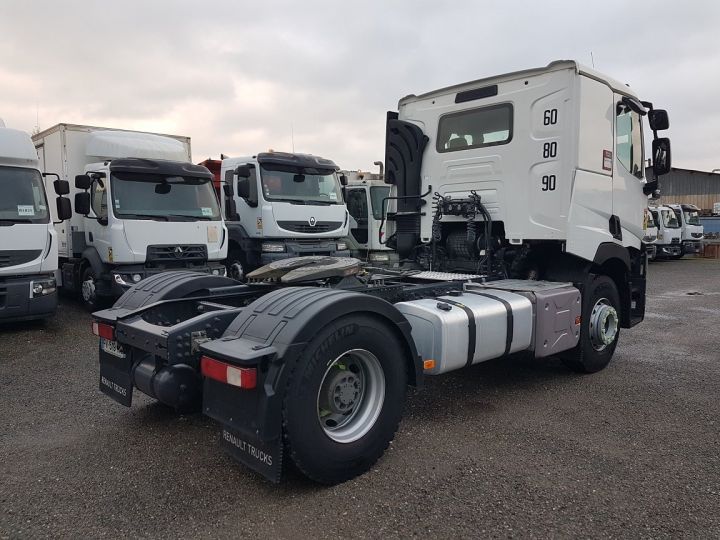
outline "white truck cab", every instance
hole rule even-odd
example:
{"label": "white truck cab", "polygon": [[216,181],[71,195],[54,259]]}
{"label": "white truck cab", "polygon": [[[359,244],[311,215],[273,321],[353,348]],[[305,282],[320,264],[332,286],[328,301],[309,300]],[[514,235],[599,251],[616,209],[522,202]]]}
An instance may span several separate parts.
{"label": "white truck cab", "polygon": [[657,226],[656,255],[657,258],[670,258],[677,259],[682,257],[682,234],[681,225],[673,209],[668,206],[661,206],[649,207],[649,209]]}
{"label": "white truck cab", "polygon": [[700,210],[697,206],[689,204],[667,204],[668,207],[672,209],[681,226],[681,248],[682,254],[697,253],[701,251],[702,247],[702,239],[704,235],[704,229],[700,222],[699,218]]}
{"label": "white truck cab", "polygon": [[648,208],[645,212],[646,225],[645,226],[645,235],[643,238],[643,243],[649,260],[654,260],[656,257],[656,252],[657,248],[656,244],[658,233],[658,229],[653,215]]}
{"label": "white truck cab", "polygon": [[74,179],[73,187],[75,214],[67,227],[60,227],[60,248],[62,287],[78,292],[88,308],[93,309],[120,295],[132,285],[151,275],[170,269],[184,269],[219,275],[225,273],[224,260],[227,253],[227,234],[212,183],[212,174],[206,168],[190,163],[189,138],[61,124],[32,137],[46,167],[57,167],[68,178]]}
{"label": "white truck cab", "polygon": [[[55,312],[57,305],[58,242],[52,219],[42,175],[39,169],[38,157],[29,135],[24,132],[7,128],[0,120],[0,321],[14,321],[48,317]],[[56,213],[63,219],[70,217],[69,200],[61,196]],[[55,186],[60,194],[67,193],[67,185],[57,180]]]}
{"label": "white truck cab", "polygon": [[384,242],[383,219],[383,205],[387,205],[389,201],[391,186],[385,183],[381,175],[359,171],[342,171],[348,180],[345,189],[345,199],[351,219],[348,240],[352,256],[373,264],[384,266],[392,266],[398,262],[397,253],[388,247]]}
{"label": "white truck cab", "polygon": [[231,276],[240,280],[245,273],[276,260],[306,255],[349,256],[349,251],[344,238],[348,233],[349,224],[347,208],[343,199],[338,167],[333,161],[312,155],[277,152],[266,152],[251,156],[223,159],[221,169],[221,182],[223,186],[222,206],[230,237],[228,267]]}

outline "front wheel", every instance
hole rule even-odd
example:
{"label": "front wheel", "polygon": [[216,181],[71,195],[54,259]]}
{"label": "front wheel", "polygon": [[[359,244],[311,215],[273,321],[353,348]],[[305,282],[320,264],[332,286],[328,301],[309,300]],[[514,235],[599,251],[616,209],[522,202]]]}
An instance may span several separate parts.
{"label": "front wheel", "polygon": [[238,281],[243,281],[245,275],[248,271],[246,259],[240,249],[234,248],[229,251],[226,263],[227,272],[227,276]]}
{"label": "front wheel", "polygon": [[288,384],[283,413],[284,436],[288,454],[296,467],[306,476],[320,483],[333,484],[343,482],[367,471],[380,457],[393,439],[401,418],[405,398],[407,379],[404,349],[390,327],[369,316],[355,315],[342,318],[327,327],[313,339],[299,360]]}
{"label": "front wheel", "polygon": [[80,298],[84,306],[88,311],[93,312],[103,308],[107,303],[106,299],[98,294],[98,279],[95,272],[91,266],[88,266],[82,271],[80,287]]}
{"label": "front wheel", "polygon": [[581,321],[581,332],[578,345],[574,348],[561,354],[564,363],[573,370],[584,373],[593,373],[604,369],[612,359],[620,334],[620,301],[616,285],[608,276],[596,275],[591,278],[583,293],[583,303]]}

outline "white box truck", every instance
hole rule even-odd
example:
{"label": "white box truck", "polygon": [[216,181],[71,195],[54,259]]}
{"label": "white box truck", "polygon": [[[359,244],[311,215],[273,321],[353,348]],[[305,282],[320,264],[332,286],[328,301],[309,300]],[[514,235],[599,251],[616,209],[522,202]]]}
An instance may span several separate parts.
{"label": "white box truck", "polygon": [[223,159],[221,166],[221,181],[223,188],[222,204],[230,238],[228,265],[231,277],[241,280],[244,274],[270,262],[304,255],[350,256],[345,238],[348,233],[348,215],[341,188],[341,178],[337,175],[338,166],[332,161],[315,155],[268,151],[251,156]]}
{"label": "white box truck", "polygon": [[697,206],[690,204],[676,204],[672,203],[665,205],[672,209],[681,227],[681,253],[679,258],[686,254],[692,254],[699,253],[702,249],[702,240],[704,236],[704,228],[699,219],[700,210]]}
{"label": "white box truck", "polygon": [[678,259],[683,256],[682,247],[682,229],[677,217],[672,209],[667,206],[661,205],[648,207],[651,213],[657,228],[657,237],[655,243],[656,249],[655,258],[663,258]]}
{"label": "white box truck", "polygon": [[227,234],[212,183],[212,174],[205,168],[191,163],[190,138],[68,124],[59,124],[34,136],[33,140],[43,170],[58,171],[63,179],[71,181],[75,212],[72,219],[58,227],[61,287],[78,293],[83,301],[91,310],[119,296],[132,285],[151,275],[170,269],[182,269],[219,275],[225,273],[224,262],[227,252]]}
{"label": "white box truck", "polygon": [[[571,61],[560,61],[546,67],[492,77],[405,98],[387,119],[385,179],[392,184],[394,238],[405,271],[374,271],[353,258],[305,257],[278,261],[248,274],[249,284],[228,285],[228,278],[167,273],[149,279],[147,285],[134,287],[113,308],[94,313],[94,331],[105,345],[100,348],[100,388],[106,395],[130,407],[134,388],[178,408],[194,403],[222,426],[221,442],[236,459],[276,482],[287,460],[312,480],[333,485],[367,471],[389,446],[401,420],[407,385],[420,385],[425,378],[519,352],[541,358],[557,354],[574,370],[589,373],[604,369],[612,359],[621,331],[644,320],[647,259],[642,242],[647,196],[658,188],[657,175],[666,174],[670,166],[670,140],[656,135],[669,126],[667,113],[638,98],[629,86]],[[653,131],[653,180],[645,179],[642,117]]]}
{"label": "white box truck", "polygon": [[[8,128],[0,119],[0,322],[43,318],[53,315],[57,305],[58,241],[51,217],[51,211],[38,161],[38,157],[30,137],[26,132]],[[61,219],[70,218],[70,199],[60,196],[54,214]],[[69,188],[67,183],[58,179],[53,184],[59,195],[67,195]]]}

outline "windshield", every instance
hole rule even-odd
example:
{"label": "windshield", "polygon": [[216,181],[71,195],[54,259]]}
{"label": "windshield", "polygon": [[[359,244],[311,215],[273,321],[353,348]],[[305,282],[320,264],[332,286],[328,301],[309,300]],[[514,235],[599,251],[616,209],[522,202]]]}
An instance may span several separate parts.
{"label": "windshield", "polygon": [[683,211],[686,223],[690,225],[700,225],[699,214],[700,212],[696,211],[685,210]]}
{"label": "windshield", "polygon": [[343,203],[339,182],[333,170],[296,167],[272,164],[263,164],[261,168],[261,178],[262,192],[265,199],[269,201],[283,201],[301,204],[309,203],[320,204],[339,204]]}
{"label": "windshield", "polygon": [[372,205],[373,215],[376,220],[382,219],[383,205],[383,200],[390,196],[390,186],[385,187],[383,186],[370,187],[370,193]]}
{"label": "windshield", "polygon": [[680,228],[680,225],[676,215],[671,209],[661,209],[660,212],[662,218],[662,222],[665,227],[670,228]]}
{"label": "windshield", "polygon": [[0,222],[8,223],[45,223],[49,222],[49,216],[43,181],[39,171],[32,169],[9,167],[0,167]]}
{"label": "windshield", "polygon": [[211,179],[185,176],[169,176],[153,174],[117,172],[111,178],[113,212],[116,217],[126,219],[145,219],[162,218],[168,221],[205,220],[220,220],[220,212]]}

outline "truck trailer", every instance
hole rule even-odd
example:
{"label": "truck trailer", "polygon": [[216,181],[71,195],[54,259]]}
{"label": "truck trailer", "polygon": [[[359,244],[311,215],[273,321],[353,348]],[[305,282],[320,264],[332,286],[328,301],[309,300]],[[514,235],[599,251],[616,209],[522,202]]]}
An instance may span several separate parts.
{"label": "truck trailer", "polygon": [[[309,478],[327,484],[342,482],[368,470],[388,447],[401,420],[407,385],[421,385],[424,378],[519,353],[540,359],[557,354],[574,370],[591,374],[608,366],[622,331],[644,320],[646,257],[642,241],[647,196],[658,189],[658,178],[670,168],[670,140],[656,135],[669,126],[667,113],[638,98],[627,85],[571,61],[558,61],[544,67],[474,81],[402,99],[396,112],[387,113],[385,179],[391,186],[391,208],[385,217],[403,266],[396,269],[373,269],[352,258],[306,257],[277,261],[249,273],[244,284],[225,278],[177,272],[160,274],[132,287],[112,308],[94,313],[93,332],[100,337],[100,391],[130,407],[134,388],[178,409],[198,407],[221,425],[221,441],[236,459],[274,481],[280,480],[283,464],[288,461]],[[653,132],[653,179],[644,178],[643,116]]]}
{"label": "truck trailer", "polygon": [[242,279],[244,274],[270,262],[305,255],[349,256],[348,246],[344,239],[348,233],[348,215],[341,188],[341,179],[337,173],[338,167],[333,161],[313,155],[268,151],[251,156],[223,159],[221,167],[221,180],[223,184],[222,206],[229,233],[228,267],[230,275],[236,279]]}
{"label": "truck trailer", "polygon": [[32,137],[43,170],[58,171],[71,185],[75,212],[72,219],[58,227],[61,287],[70,292],[76,292],[87,307],[94,310],[119,297],[134,284],[151,275],[170,269],[183,269],[220,275],[225,273],[224,260],[227,253],[227,234],[212,184],[212,175],[208,169],[191,163],[190,138],[69,124],[59,124]]}
{"label": "truck trailer", "polygon": [[8,128],[0,119],[0,322],[46,318],[54,314],[57,306],[58,241],[42,176],[57,177],[53,184],[59,196],[54,214],[61,219],[70,218],[70,200],[63,196],[68,193],[69,186],[55,175],[45,175],[40,172],[37,154],[28,133]]}

